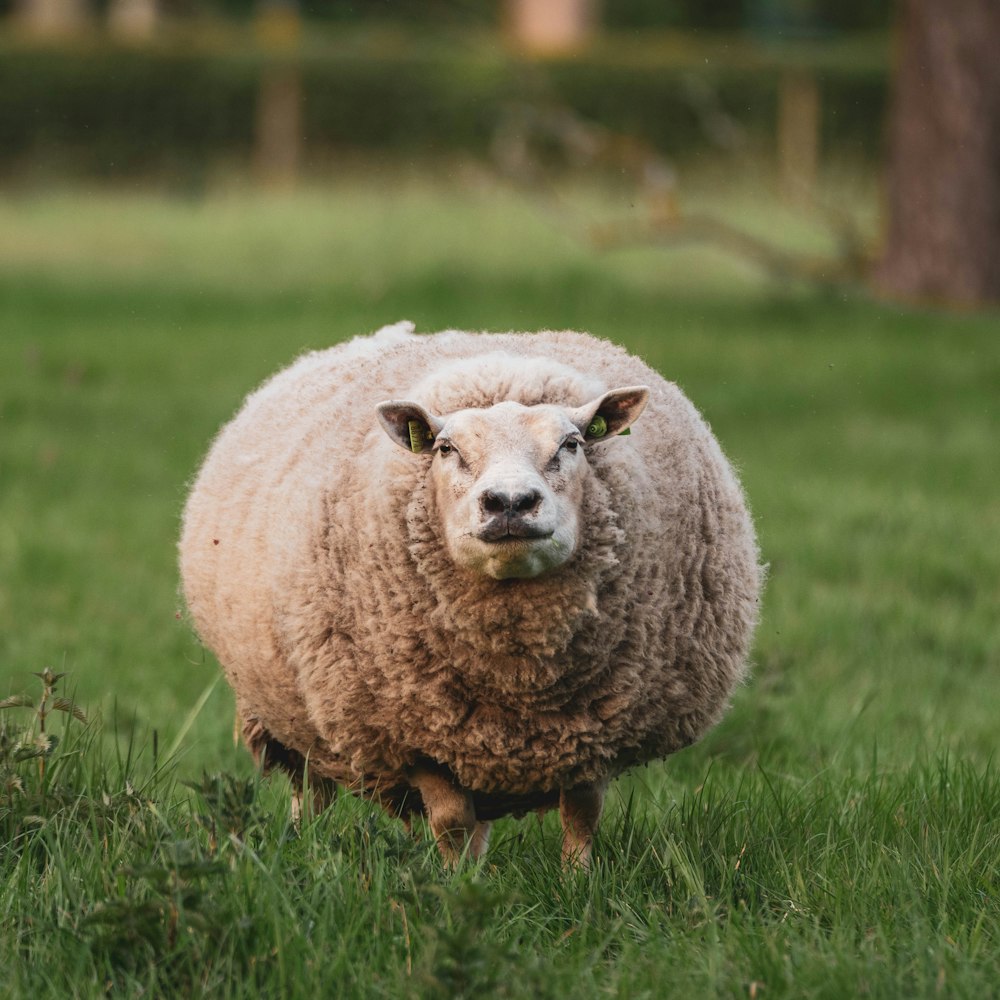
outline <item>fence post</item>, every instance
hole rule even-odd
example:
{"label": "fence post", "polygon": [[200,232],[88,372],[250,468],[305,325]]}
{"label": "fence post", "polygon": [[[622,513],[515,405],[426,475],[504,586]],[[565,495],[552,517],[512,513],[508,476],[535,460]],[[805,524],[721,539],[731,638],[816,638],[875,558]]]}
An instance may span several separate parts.
{"label": "fence post", "polygon": [[300,69],[295,58],[301,34],[301,16],[296,0],[260,0],[255,18],[256,36],[265,56],[258,92],[255,129],[254,172],[260,184],[273,189],[291,190],[297,182],[300,164],[302,141],[302,86]]}

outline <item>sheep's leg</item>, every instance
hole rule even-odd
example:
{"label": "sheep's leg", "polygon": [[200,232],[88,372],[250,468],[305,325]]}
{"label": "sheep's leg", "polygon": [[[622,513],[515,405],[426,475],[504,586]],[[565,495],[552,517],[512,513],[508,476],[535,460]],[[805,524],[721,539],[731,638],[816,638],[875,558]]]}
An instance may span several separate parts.
{"label": "sheep's leg", "polygon": [[[302,755],[278,742],[255,716],[249,715],[244,718],[242,727],[244,739],[256,763],[266,774],[276,770],[282,771],[288,776],[292,786],[291,814],[294,825],[298,828],[303,817],[311,807],[311,814],[316,816],[333,802],[337,793],[337,784],[331,780],[316,774],[308,773],[308,762]],[[305,800],[305,785],[308,778],[309,800]]]}
{"label": "sheep's leg", "polygon": [[478,858],[485,850],[488,839],[489,824],[477,824],[472,795],[460,787],[447,771],[418,765],[407,774],[409,780],[420,793],[432,832],[445,863],[456,865],[468,841],[470,855]]}
{"label": "sheep's leg", "polygon": [[333,803],[337,795],[337,786],[335,782],[319,776],[310,775],[308,781],[308,801],[306,797],[306,789],[303,782],[292,779],[292,792],[291,809],[292,821],[296,828],[300,828],[302,817],[307,816],[317,816]]}
{"label": "sheep's leg", "polygon": [[559,808],[563,831],[562,858],[564,866],[589,870],[593,839],[602,811],[607,782],[599,781],[561,789]]}
{"label": "sheep's leg", "polygon": [[488,848],[491,830],[491,822],[476,821],[469,845],[469,853],[474,859],[479,860],[485,855]]}

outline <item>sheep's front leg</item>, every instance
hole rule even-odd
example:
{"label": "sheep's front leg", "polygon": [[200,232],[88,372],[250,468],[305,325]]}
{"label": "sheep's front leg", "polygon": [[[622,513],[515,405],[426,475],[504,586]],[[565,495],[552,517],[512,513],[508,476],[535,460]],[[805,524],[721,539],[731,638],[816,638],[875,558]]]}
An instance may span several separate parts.
{"label": "sheep's front leg", "polygon": [[470,855],[474,858],[479,858],[485,853],[489,836],[489,824],[476,822],[472,794],[461,787],[447,771],[419,766],[408,772],[408,779],[420,793],[429,822],[443,859],[449,864],[456,864],[468,841]]}
{"label": "sheep's front leg", "polygon": [[565,866],[589,870],[593,839],[602,811],[607,781],[600,781],[562,789],[560,793],[560,817],[563,829],[562,860]]}

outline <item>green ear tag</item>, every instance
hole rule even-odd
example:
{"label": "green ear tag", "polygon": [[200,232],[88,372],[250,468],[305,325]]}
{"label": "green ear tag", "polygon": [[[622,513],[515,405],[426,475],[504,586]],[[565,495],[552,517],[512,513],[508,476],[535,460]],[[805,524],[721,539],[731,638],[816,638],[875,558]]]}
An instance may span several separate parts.
{"label": "green ear tag", "polygon": [[618,436],[625,436],[630,434],[631,433],[631,429],[630,427],[626,427],[625,429],[619,432]]}
{"label": "green ear tag", "polygon": [[416,454],[422,452],[425,440],[433,440],[433,436],[429,432],[425,432],[425,428],[422,422],[415,420],[410,420],[408,423],[408,429],[411,451]]}
{"label": "green ear tag", "polygon": [[607,423],[604,417],[597,415],[593,419],[588,426],[586,434],[587,437],[598,438],[603,437],[607,432]]}

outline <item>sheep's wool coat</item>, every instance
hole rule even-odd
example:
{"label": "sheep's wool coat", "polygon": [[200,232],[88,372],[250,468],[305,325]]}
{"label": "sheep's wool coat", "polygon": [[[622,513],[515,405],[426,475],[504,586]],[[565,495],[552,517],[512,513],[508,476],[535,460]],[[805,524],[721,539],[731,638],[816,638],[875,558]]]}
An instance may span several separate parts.
{"label": "sheep's wool coat", "polygon": [[[691,744],[718,719],[743,672],[757,612],[760,577],[754,533],[739,484],[705,422],[678,388],[619,347],[580,333],[414,335],[408,323],[330,349],[307,354],[253,393],[215,441],[187,501],[180,550],[184,593],[198,632],[226,669],[247,731],[308,760],[311,771],[381,798],[394,812],[420,810],[419,797],[406,792],[405,768],[427,759],[447,767],[485,815],[549,805],[560,788],[603,779]],[[430,452],[411,455],[391,441],[376,421],[375,404],[388,399],[410,399],[439,414],[511,400],[578,407],[611,388],[641,384],[651,388],[649,404],[628,435],[590,444],[578,550],[566,564],[539,578],[497,581],[456,567],[447,555],[430,485]]]}

